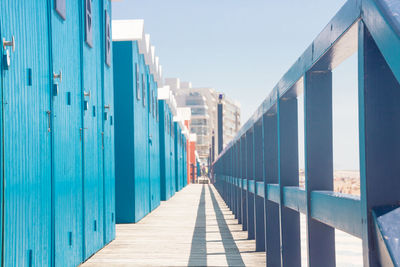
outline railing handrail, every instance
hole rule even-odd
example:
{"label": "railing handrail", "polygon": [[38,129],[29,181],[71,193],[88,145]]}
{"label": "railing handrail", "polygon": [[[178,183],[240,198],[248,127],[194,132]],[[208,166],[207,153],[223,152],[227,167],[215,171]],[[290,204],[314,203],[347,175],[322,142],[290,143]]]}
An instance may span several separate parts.
{"label": "railing handrail", "polygon": [[[388,8],[393,6],[400,10],[400,2],[384,0],[348,0],[344,5],[318,35],[303,53],[283,76],[270,93],[247,121],[243,125],[232,140],[226,146],[220,154],[215,158],[214,163],[218,160],[251,126],[276,103],[277,99],[283,95],[300,81],[304,74],[314,66],[327,51],[332,48],[341,37],[348,31],[351,26],[361,18],[365,20],[368,27],[368,21],[374,19],[367,17],[370,13],[375,13],[369,17],[377,16],[376,12],[379,12],[380,18],[386,21],[385,29],[391,40],[397,39],[393,46],[400,44],[400,18],[396,19],[393,18],[393,12],[388,12]],[[334,41],[329,42],[323,41],[326,37],[327,31],[330,31],[332,25],[335,29],[329,38]],[[400,71],[394,75],[400,80]],[[383,37],[373,35],[375,39],[383,39]],[[393,5],[388,4],[390,1]],[[373,24],[372,20],[370,23]]]}
{"label": "railing handrail", "polygon": [[[243,229],[248,231],[249,239],[256,237],[256,247],[262,249],[261,239],[265,238],[265,245],[268,249],[267,265],[297,266],[300,262],[299,213],[306,214],[306,235],[309,266],[335,266],[335,244],[334,229],[339,229],[362,239],[364,266],[400,266],[400,249],[398,245],[400,230],[397,219],[400,215],[400,166],[398,162],[400,153],[400,0],[349,0],[345,4],[282,78],[248,121],[244,124],[235,137],[217,157],[212,166],[216,186],[234,213],[238,213],[243,223]],[[332,70],[358,50],[358,102],[360,185],[360,198],[334,193],[333,143]],[[298,128],[298,98],[304,92],[304,131],[305,191],[299,187]],[[257,236],[256,231],[269,233]],[[263,226],[263,216],[267,221]]]}

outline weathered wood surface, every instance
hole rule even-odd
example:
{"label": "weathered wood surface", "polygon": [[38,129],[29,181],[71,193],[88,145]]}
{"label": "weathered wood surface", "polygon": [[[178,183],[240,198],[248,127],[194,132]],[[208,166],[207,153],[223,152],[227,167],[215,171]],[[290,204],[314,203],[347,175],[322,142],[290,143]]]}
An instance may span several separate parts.
{"label": "weathered wood surface", "polygon": [[265,266],[265,252],[255,252],[255,240],[247,240],[247,232],[241,231],[241,225],[238,225],[236,220],[212,185],[193,184],[186,187],[167,202],[163,202],[157,209],[136,224],[117,225],[116,239],[88,260],[83,266],[192,266]]}

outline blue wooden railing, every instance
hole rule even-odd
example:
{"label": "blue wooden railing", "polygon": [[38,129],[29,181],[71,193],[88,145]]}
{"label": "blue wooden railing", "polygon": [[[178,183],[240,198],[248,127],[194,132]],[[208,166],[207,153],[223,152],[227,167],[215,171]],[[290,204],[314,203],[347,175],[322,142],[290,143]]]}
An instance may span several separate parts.
{"label": "blue wooden railing", "polygon": [[[214,162],[212,167],[213,179],[217,188],[228,205],[248,233],[250,239],[255,238],[257,250],[267,252],[267,266],[301,266],[299,213],[306,214],[307,261],[309,266],[335,266],[335,228],[362,239],[364,266],[400,266],[400,77],[400,0],[350,0],[341,9],[294,64],[273,89],[271,93]],[[332,70],[358,50],[360,187],[360,197],[333,192],[332,94]],[[304,98],[305,189],[299,188],[297,98],[302,93]]]}

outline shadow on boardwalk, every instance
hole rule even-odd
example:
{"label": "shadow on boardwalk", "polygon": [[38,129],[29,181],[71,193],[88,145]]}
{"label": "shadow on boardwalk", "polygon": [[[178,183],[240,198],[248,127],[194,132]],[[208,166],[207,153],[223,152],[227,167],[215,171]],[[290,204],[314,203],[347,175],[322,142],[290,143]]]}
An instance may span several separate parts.
{"label": "shadow on boardwalk", "polygon": [[[193,235],[191,249],[188,266],[207,266],[207,256],[216,255],[225,255],[226,261],[229,266],[245,266],[239,250],[229,228],[223,213],[220,207],[213,191],[209,185],[203,185],[200,198],[194,232]],[[206,206],[205,199],[206,187],[208,189],[216,219],[219,232],[221,236],[221,240],[207,240],[206,233],[207,235],[206,227],[207,223],[206,212]],[[222,242],[224,252],[217,252],[207,253],[207,243],[211,243],[214,242]]]}
{"label": "shadow on boardwalk", "polygon": [[265,252],[255,252],[255,241],[247,239],[247,232],[241,231],[242,227],[237,221],[216,190],[213,185],[207,185],[191,184],[175,194],[170,200],[164,202],[155,210],[136,224],[117,224],[116,239],[82,265],[83,267],[135,266],[227,266],[265,266]]}
{"label": "shadow on boardwalk", "polygon": [[188,266],[207,266],[207,259],[206,236],[206,223],[205,202],[205,187],[203,184],[197,212],[196,222],[193,234],[192,243]]}

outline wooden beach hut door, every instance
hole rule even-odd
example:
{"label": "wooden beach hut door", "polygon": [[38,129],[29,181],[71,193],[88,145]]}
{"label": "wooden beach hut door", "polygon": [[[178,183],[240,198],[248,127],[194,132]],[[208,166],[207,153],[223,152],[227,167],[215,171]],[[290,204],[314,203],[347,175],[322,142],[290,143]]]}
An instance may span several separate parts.
{"label": "wooden beach hut door", "polygon": [[1,50],[6,59],[1,66],[1,108],[2,122],[1,126],[2,140],[1,148],[2,198],[1,208],[3,229],[2,266],[49,266],[51,261],[51,131],[50,84],[48,26],[47,1],[0,1],[1,14],[0,19]]}

